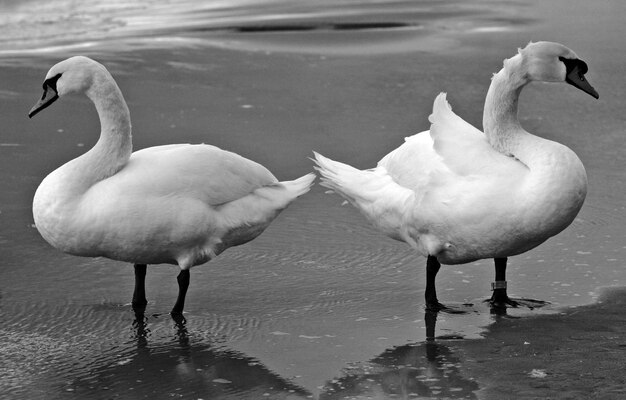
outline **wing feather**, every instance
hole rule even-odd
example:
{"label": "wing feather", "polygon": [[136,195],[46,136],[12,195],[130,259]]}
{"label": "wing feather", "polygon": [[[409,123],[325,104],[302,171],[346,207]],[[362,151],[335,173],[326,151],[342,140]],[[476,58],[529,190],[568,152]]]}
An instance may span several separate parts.
{"label": "wing feather", "polygon": [[206,204],[216,206],[244,197],[260,187],[276,183],[277,180],[271,172],[261,165],[234,153],[209,145],[180,144],[152,147],[133,153],[127,165],[119,172],[102,183],[128,194],[162,197],[183,195],[187,198],[195,198]]}
{"label": "wing feather", "polygon": [[432,113],[429,119],[431,123],[431,129],[406,138],[405,143],[390,153],[379,162],[399,184],[424,195],[426,191],[431,191],[445,186],[452,193],[454,186],[470,182],[474,185],[483,178],[485,184],[497,183],[501,177],[508,182],[516,176],[520,177],[528,172],[527,168],[517,160],[499,153],[490,146],[484,133],[474,127],[455,114],[446,100],[446,96],[443,92],[435,100]]}

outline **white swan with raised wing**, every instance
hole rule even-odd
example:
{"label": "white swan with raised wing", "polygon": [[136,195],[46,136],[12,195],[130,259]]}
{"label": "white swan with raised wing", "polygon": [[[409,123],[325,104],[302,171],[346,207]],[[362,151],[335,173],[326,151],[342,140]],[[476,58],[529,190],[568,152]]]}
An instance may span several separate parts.
{"label": "white swan with raised wing", "polygon": [[572,222],[582,206],[587,190],[587,177],[582,163],[573,151],[561,144],[532,135],[522,128],[517,118],[518,100],[522,88],[531,81],[566,82],[597,98],[598,94],[584,78],[587,66],[573,51],[558,43],[538,42],[530,44],[504,63],[503,69],[493,77],[486,99],[483,118],[484,134],[453,113],[444,93],[435,98],[430,130],[408,137],[405,143],[384,157],[374,169],[359,170],[315,153],[315,160],[324,185],[346,198],[375,226],[391,237],[409,244],[427,258],[426,304],[429,309],[446,308],[438,302],[435,289],[435,277],[441,264],[458,264],[486,258],[495,258],[496,278],[492,300],[494,305],[518,304],[506,295],[506,257],[517,255],[533,248],[563,230]]}

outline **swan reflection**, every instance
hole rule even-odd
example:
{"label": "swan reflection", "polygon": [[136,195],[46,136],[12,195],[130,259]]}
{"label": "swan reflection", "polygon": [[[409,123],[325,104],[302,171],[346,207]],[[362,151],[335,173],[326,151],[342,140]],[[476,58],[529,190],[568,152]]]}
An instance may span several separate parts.
{"label": "swan reflection", "polygon": [[120,352],[113,361],[109,355],[106,362],[96,362],[87,375],[76,379],[71,385],[72,391],[82,398],[101,398],[107,394],[124,394],[119,398],[159,398],[250,399],[270,398],[275,399],[308,399],[311,393],[273,372],[257,360],[236,351],[195,339],[193,330],[187,327],[185,319],[174,319],[175,333],[176,340],[156,341],[149,327],[148,318],[139,310],[132,325],[132,341],[137,345]]}
{"label": "swan reflection", "polygon": [[436,312],[426,311],[425,316],[427,338],[425,342],[410,344],[391,348],[367,363],[354,365],[346,369],[343,377],[327,382],[320,396],[320,400],[360,398],[385,399],[390,398],[414,398],[418,397],[435,398],[460,398],[473,399],[477,398],[474,393],[479,387],[475,380],[464,377],[460,370],[462,361],[445,341],[458,337],[450,336],[435,337]]}

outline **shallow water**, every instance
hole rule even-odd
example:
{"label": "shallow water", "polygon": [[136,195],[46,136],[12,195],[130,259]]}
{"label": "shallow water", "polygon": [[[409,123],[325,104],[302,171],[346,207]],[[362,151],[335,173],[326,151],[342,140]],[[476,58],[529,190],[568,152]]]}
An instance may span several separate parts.
{"label": "shallow water", "polygon": [[[488,297],[493,268],[491,261],[444,267],[437,278],[440,299],[466,309],[463,315],[440,314],[436,321],[423,310],[424,260],[406,247],[374,231],[358,213],[318,187],[292,205],[254,242],[229,250],[209,264],[193,269],[184,326],[176,325],[167,314],[176,297],[176,267],[150,266],[147,278],[148,309],[144,318],[134,316],[129,305],[133,283],[131,266],[103,259],[85,259],[61,254],[47,245],[35,230],[30,212],[33,192],[45,174],[95,144],[98,126],[95,112],[85,99],[66,98],[30,121],[25,115],[40,94],[41,82],[52,62],[80,52],[100,59],[115,76],[132,110],[135,148],[174,142],[209,142],[261,162],[283,180],[309,173],[311,149],[365,169],[402,142],[403,137],[428,128],[427,119],[434,96],[444,90],[456,112],[478,127],[489,78],[516,49],[532,39],[562,40],[590,64],[589,78],[601,95],[599,102],[565,86],[538,85],[529,87],[522,96],[520,116],[527,129],[570,146],[587,166],[590,184],[587,202],[573,226],[536,249],[511,259],[508,275],[512,294],[550,301],[552,305],[541,310],[511,310],[514,318],[592,302],[602,286],[620,285],[625,281],[624,204],[624,135],[622,62],[623,6],[615,0],[602,9],[579,1],[568,16],[562,14],[563,4],[492,2],[303,2],[295,6],[279,1],[214,3],[199,10],[196,2],[175,2],[176,8],[155,7],[151,2],[111,3],[94,13],[93,2],[52,2],[58,13],[28,14],[27,3],[5,1],[3,18],[12,18],[0,43],[2,118],[4,128],[0,132],[0,243],[2,255],[0,274],[0,397],[7,398],[313,398],[419,397],[476,398],[477,382],[460,372],[454,341],[477,337],[494,318],[481,300]],[[95,20],[102,30],[86,29]],[[438,340],[426,341],[427,330]]]}

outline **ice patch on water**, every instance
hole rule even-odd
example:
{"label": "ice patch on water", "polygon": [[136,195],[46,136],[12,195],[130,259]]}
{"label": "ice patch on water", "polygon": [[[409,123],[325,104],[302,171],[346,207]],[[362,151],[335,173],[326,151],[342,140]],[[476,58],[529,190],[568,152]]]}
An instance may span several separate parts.
{"label": "ice patch on water", "polygon": [[312,340],[315,339],[319,339],[323,337],[321,336],[316,336],[302,335],[297,336],[300,338]]}
{"label": "ice patch on water", "polygon": [[269,334],[279,336],[290,335],[290,333],[278,331],[272,331],[274,332],[270,332]]}
{"label": "ice patch on water", "polygon": [[529,376],[532,378],[545,378],[547,375],[546,371],[543,369],[534,369],[530,371]]}

